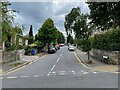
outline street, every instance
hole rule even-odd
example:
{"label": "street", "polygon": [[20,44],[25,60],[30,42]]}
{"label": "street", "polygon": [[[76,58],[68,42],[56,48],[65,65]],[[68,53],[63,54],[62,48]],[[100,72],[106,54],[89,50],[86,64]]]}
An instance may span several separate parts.
{"label": "street", "polygon": [[54,54],[49,54],[40,58],[38,61],[32,64],[30,64],[16,71],[9,74],[5,75],[1,77],[2,83],[2,88],[118,88],[118,74],[115,74],[107,72],[94,71],[94,70],[86,68],[79,62],[76,55],[75,56],[75,51],[68,51],[68,50],[67,46],[64,46]]}

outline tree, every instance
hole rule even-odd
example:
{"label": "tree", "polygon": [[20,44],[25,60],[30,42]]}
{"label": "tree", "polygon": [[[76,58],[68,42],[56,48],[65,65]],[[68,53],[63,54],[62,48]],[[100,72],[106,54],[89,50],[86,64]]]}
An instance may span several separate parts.
{"label": "tree", "polygon": [[63,34],[63,32],[62,34],[59,30],[58,32],[58,36],[57,41],[59,43],[65,43],[65,38]]}
{"label": "tree", "polygon": [[[90,30],[88,27],[88,23],[87,22],[88,18],[88,14],[85,14],[81,13],[81,11],[79,7],[75,8],[74,7],[68,15],[66,15],[65,21],[66,19],[65,24],[66,22],[69,23],[70,23],[70,27],[75,34],[75,39],[78,45],[81,49],[83,51],[88,53],[88,60],[90,60],[89,53],[89,52],[91,49],[91,44],[89,40],[89,36]],[[71,37],[69,33],[67,40],[67,42],[70,42],[70,37]],[[65,27],[67,30],[66,26],[69,26],[67,24],[66,25]],[[69,28],[67,31],[71,31]],[[73,11],[74,9],[74,13]]]}
{"label": "tree", "polygon": [[70,33],[67,37],[67,43],[73,44],[74,43],[73,38]]}
{"label": "tree", "polygon": [[109,28],[113,27],[117,28],[116,27],[120,26],[120,2],[87,2],[90,9],[90,17],[88,17],[92,20],[91,21],[90,23],[94,23],[97,28],[103,30],[109,29]]}
{"label": "tree", "polygon": [[29,37],[28,44],[32,44],[33,42],[33,34],[32,25],[30,26]]}
{"label": "tree", "polygon": [[49,45],[48,46],[48,53],[50,49],[50,43],[55,41],[56,39],[57,41],[58,33],[57,29],[54,25],[54,23],[52,19],[50,18],[48,18],[43,24],[41,28],[40,28],[38,32],[38,36],[39,40],[45,44]]}
{"label": "tree", "polygon": [[2,16],[1,14],[2,18],[1,23],[2,29],[0,29],[2,33],[3,48],[4,51],[4,47],[5,45],[9,47],[10,45],[11,47],[11,38],[15,36],[17,32],[15,31],[13,26],[14,22],[14,17],[13,13],[18,11],[14,10],[9,9],[11,8],[7,8],[12,4],[8,2],[1,2],[0,6],[1,8]]}
{"label": "tree", "polygon": [[78,16],[80,16],[80,12],[81,14],[80,9],[78,6],[77,8],[73,8],[70,12],[71,13],[69,13],[65,16],[65,20],[64,24],[67,35],[70,33],[72,33],[72,28],[74,23],[77,19]]}

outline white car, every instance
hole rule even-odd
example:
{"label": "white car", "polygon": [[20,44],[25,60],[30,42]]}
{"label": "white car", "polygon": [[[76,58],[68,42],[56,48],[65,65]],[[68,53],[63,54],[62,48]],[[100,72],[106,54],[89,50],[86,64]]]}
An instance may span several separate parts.
{"label": "white car", "polygon": [[70,51],[75,51],[75,47],[73,46],[69,46],[68,49]]}

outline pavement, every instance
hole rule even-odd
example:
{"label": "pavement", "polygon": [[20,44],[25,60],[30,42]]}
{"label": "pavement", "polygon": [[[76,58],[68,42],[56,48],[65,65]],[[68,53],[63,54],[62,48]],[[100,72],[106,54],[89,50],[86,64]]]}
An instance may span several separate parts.
{"label": "pavement", "polygon": [[54,54],[48,54],[44,56],[39,58],[36,63],[29,64],[11,73],[6,74],[0,77],[0,79],[2,82],[2,87],[5,88],[118,88],[118,74],[111,73],[107,72],[97,71],[93,69],[87,68],[85,67],[88,67],[81,62],[80,62],[78,57],[75,53],[75,51],[68,51],[68,50],[67,46],[64,46]]}
{"label": "pavement", "polygon": [[88,56],[86,52],[82,52],[81,50],[77,49],[75,50],[77,51],[75,51],[80,60],[89,68],[91,68],[97,71],[101,71],[108,72],[118,73],[119,71],[120,65],[109,65],[98,60],[90,56],[90,60],[91,60],[94,62],[90,64],[85,63],[88,61]]}

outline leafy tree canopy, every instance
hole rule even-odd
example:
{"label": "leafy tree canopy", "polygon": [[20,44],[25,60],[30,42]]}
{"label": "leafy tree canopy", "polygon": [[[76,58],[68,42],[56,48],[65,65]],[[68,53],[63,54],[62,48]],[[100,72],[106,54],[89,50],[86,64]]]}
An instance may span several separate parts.
{"label": "leafy tree canopy", "polygon": [[54,23],[52,19],[50,18],[48,18],[43,24],[41,28],[40,28],[38,32],[38,36],[39,40],[43,42],[44,43],[48,43],[49,44],[57,39],[58,35],[58,33],[57,29],[54,25]]}

